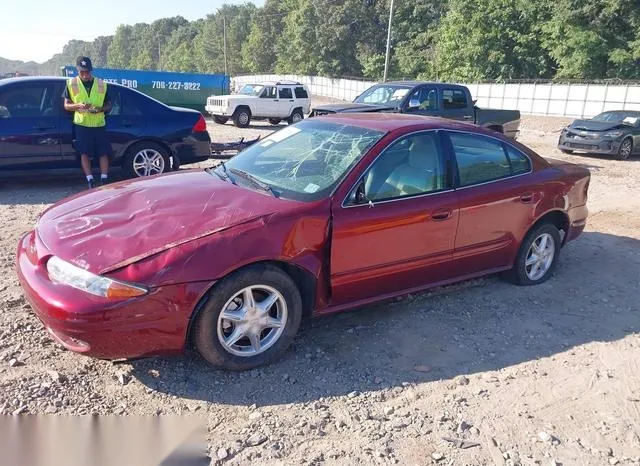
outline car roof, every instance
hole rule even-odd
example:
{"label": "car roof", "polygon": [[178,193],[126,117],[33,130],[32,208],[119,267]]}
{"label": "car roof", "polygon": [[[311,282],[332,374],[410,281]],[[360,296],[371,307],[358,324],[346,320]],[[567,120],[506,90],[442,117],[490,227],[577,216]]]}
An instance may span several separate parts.
{"label": "car roof", "polygon": [[617,114],[632,115],[638,117],[640,117],[640,111],[628,110],[609,110],[602,112],[598,115],[607,114]]}
{"label": "car roof", "polygon": [[67,78],[59,76],[23,76],[21,77],[14,77],[2,79],[0,81],[0,85],[4,84],[8,84],[22,82],[41,81],[45,81],[49,80],[53,81],[66,80]]}
{"label": "car roof", "polygon": [[406,80],[408,81],[395,81],[381,82],[376,84],[379,85],[406,86],[431,85],[443,85],[449,87],[465,87],[457,84],[447,83],[438,82],[426,81]]}
{"label": "car roof", "polygon": [[449,119],[412,114],[405,114],[389,112],[346,112],[323,115],[316,118],[332,122],[389,132],[404,128],[417,126],[421,129],[446,129],[466,131],[481,133],[483,132],[478,126]]}

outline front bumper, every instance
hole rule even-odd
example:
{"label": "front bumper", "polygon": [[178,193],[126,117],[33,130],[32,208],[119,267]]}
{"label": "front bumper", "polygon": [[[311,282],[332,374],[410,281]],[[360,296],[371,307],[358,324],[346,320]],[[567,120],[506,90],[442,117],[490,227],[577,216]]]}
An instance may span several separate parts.
{"label": "front bumper", "polygon": [[185,284],[154,288],[148,295],[131,299],[116,301],[92,295],[65,285],[53,283],[49,278],[46,269],[46,262],[52,255],[33,231],[25,235],[19,242],[16,261],[18,277],[25,296],[36,315],[54,339],[69,350],[94,357],[107,359],[135,358],[155,355],[181,353],[186,345],[188,323],[193,309],[206,288],[206,284]]}
{"label": "front bumper", "polygon": [[228,107],[219,106],[207,105],[206,104],[205,109],[210,115],[221,116],[230,116],[229,109]]}
{"label": "front bumper", "polygon": [[566,151],[578,151],[596,154],[614,155],[618,153],[621,141],[616,139],[603,137],[601,138],[588,138],[575,136],[573,137],[568,137],[561,133],[558,143],[558,149]]}

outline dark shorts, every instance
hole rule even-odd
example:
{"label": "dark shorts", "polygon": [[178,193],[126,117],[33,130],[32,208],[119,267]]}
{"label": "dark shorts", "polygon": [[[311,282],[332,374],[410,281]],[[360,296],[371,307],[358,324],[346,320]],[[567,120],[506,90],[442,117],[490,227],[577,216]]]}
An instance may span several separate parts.
{"label": "dark shorts", "polygon": [[97,127],[97,128],[74,125],[74,144],[76,149],[81,154],[85,154],[92,158],[97,158],[103,155],[112,156],[112,147],[107,137],[106,128],[104,127]]}

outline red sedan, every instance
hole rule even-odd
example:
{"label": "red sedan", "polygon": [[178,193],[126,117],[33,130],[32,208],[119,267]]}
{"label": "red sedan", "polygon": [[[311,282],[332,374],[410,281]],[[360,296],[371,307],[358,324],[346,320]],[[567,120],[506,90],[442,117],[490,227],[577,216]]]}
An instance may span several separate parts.
{"label": "red sedan", "polygon": [[20,240],[17,257],[18,274],[27,298],[48,331],[66,348],[102,359],[129,358],[181,351],[192,344],[209,363],[232,370],[243,370],[266,364],[280,357],[296,335],[303,316],[326,314],[423,289],[503,271],[518,285],[540,284],[552,275],[561,246],[578,237],[585,227],[590,173],[580,166],[544,159],[521,144],[475,126],[446,120],[395,114],[338,114],[304,121],[277,131],[216,168],[186,171],[112,184],[63,200],[43,213],[34,229]]}

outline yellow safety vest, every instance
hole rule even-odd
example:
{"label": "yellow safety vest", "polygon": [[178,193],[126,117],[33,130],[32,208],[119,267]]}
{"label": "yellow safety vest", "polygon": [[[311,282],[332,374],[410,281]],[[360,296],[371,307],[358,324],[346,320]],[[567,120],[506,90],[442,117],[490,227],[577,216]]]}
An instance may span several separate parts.
{"label": "yellow safety vest", "polygon": [[[67,79],[67,84],[72,102],[75,104],[80,103],[89,103],[96,107],[103,107],[107,86],[106,82],[98,78],[94,78],[94,82],[89,96],[79,77],[75,77]],[[73,121],[75,124],[87,127],[100,127],[105,126],[105,116],[103,112],[97,113],[81,112],[75,111]]]}

